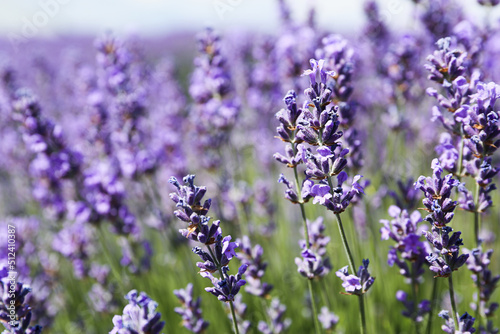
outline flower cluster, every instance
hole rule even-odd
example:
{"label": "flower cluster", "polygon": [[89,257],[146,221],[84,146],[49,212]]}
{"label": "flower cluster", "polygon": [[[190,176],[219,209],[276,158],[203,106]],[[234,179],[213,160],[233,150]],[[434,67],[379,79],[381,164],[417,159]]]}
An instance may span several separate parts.
{"label": "flower cluster", "polygon": [[[246,284],[242,277],[249,265],[245,264],[241,265],[236,275],[229,275],[229,261],[236,256],[235,250],[239,245],[235,242],[231,242],[231,236],[222,237],[222,231],[219,220],[209,225],[210,217],[206,216],[210,208],[211,200],[206,200],[201,204],[206,191],[206,186],[199,187],[194,185],[194,181],[195,175],[188,175],[183,178],[184,185],[180,185],[175,177],[170,177],[169,182],[177,188],[177,193],[171,193],[170,198],[175,202],[178,209],[174,213],[178,219],[189,224],[187,229],[182,229],[179,231],[184,237],[198,242],[206,246],[208,252],[199,247],[194,247],[193,252],[199,256],[203,262],[198,262],[197,265],[201,270],[200,275],[211,280],[214,286],[204,289],[217,297],[220,301],[232,302],[242,286]],[[211,274],[218,271],[221,278],[216,278]]]}
{"label": "flower cluster", "polygon": [[424,193],[425,197],[422,202],[425,206],[425,210],[429,212],[425,219],[427,221],[437,228],[441,228],[450,223],[454,216],[453,212],[457,206],[457,202],[451,199],[452,189],[458,186],[459,182],[450,173],[442,178],[443,170],[438,160],[439,159],[434,159],[431,166],[433,170],[433,177],[428,177],[420,176],[415,184],[415,188],[420,190]]}
{"label": "flower cluster", "polygon": [[451,334],[457,333],[461,333],[468,334],[475,333],[476,331],[473,327],[475,320],[475,318],[470,315],[466,312],[459,318],[458,331],[456,331],[455,323],[454,322],[453,317],[450,316],[448,311],[444,310],[438,314],[441,318],[445,320],[445,324],[441,327],[444,332]]}
{"label": "flower cluster", "polygon": [[185,289],[174,290],[174,295],[178,298],[182,305],[182,307],[177,307],[173,310],[182,317],[184,327],[192,332],[197,334],[201,333],[209,326],[209,322],[202,318],[201,303],[201,298],[199,297],[195,300],[193,297],[193,286],[190,282]]}
{"label": "flower cluster", "polygon": [[309,279],[320,278],[328,274],[332,269],[332,265],[328,257],[324,258],[323,257],[326,253],[326,247],[330,241],[330,237],[324,235],[325,228],[322,217],[320,217],[312,222],[308,221],[309,243],[304,240],[300,240],[299,244],[302,250],[301,254],[302,258],[295,258],[295,262],[298,267],[298,272]]}
{"label": "flower cluster", "polygon": [[265,334],[276,334],[285,332],[289,328],[291,324],[291,319],[285,318],[286,307],[280,303],[279,298],[274,298],[271,303],[271,305],[268,312],[271,323],[267,323],[263,321],[259,321],[257,329],[260,333]]}
{"label": "flower cluster", "polygon": [[401,313],[404,316],[410,318],[417,323],[422,322],[425,315],[430,312],[430,307],[431,303],[427,300],[423,300],[415,306],[415,301],[408,300],[408,296],[406,292],[399,290],[396,294],[396,299],[402,303],[405,308]]}
{"label": "flower cluster", "polygon": [[460,254],[460,246],[463,245],[462,239],[460,238],[461,232],[454,232],[451,236],[449,234],[454,230],[448,226],[440,228],[433,226],[431,231],[425,231],[424,234],[427,239],[434,247],[438,252],[438,254],[431,254],[427,256],[427,261],[431,264],[430,269],[431,271],[435,272],[437,277],[447,277],[451,275],[453,271],[457,270],[466,263],[469,254]]}
{"label": "flower cluster", "polygon": [[[489,302],[500,281],[500,275],[494,276],[489,268],[493,251],[492,248],[484,253],[481,248],[476,248],[469,252],[469,257],[467,260],[467,267],[472,273],[472,278],[474,282],[479,289],[479,296],[477,296],[479,303],[472,306],[477,309],[479,307],[476,311],[490,319],[494,316],[494,312],[498,309],[500,303],[494,302]],[[493,326],[492,321],[488,320],[487,326]]]}
{"label": "flower cluster", "polygon": [[71,179],[80,172],[82,161],[82,157],[80,153],[69,148],[66,144],[63,137],[62,127],[55,124],[42,116],[41,107],[36,97],[30,92],[26,90],[18,90],[15,94],[13,102],[14,117],[18,120],[22,127],[23,138],[27,148],[34,155],[30,165],[30,172],[34,181],[33,192],[33,196],[39,201],[42,206],[46,207],[59,218],[62,218],[66,210],[66,201],[63,190],[64,186],[62,181]]}
{"label": "flower cluster", "polygon": [[336,274],[343,281],[342,285],[348,295],[361,295],[367,292],[374,282],[375,278],[371,276],[368,270],[369,260],[365,259],[363,261],[363,265],[359,267],[357,275],[353,275],[348,273],[348,266],[346,266],[337,271]]}
{"label": "flower cluster", "polygon": [[380,230],[382,240],[392,239],[396,242],[395,246],[390,248],[388,256],[388,264],[392,266],[396,264],[399,268],[402,275],[407,278],[418,279],[424,273],[424,269],[426,262],[425,258],[430,252],[429,245],[420,240],[421,234],[417,225],[422,221],[420,213],[415,211],[410,215],[406,210],[402,210],[396,206],[390,206],[388,213],[394,219],[390,221],[383,219],[380,222],[384,225]]}
{"label": "flower cluster", "polygon": [[31,288],[29,286],[17,281],[16,274],[15,272],[9,272],[5,266],[0,269],[0,296],[2,296],[0,302],[0,320],[6,329],[3,333],[8,334],[38,334],[42,333],[42,329],[39,325],[29,327],[32,315],[31,307],[26,302],[27,295],[31,292]]}
{"label": "flower cluster", "polygon": [[114,327],[110,332],[110,334],[160,334],[165,325],[165,322],[161,321],[161,314],[156,311],[158,304],[142,291],[139,295],[136,290],[132,290],[124,297],[130,302],[123,308],[123,315],[114,315],[113,320]]}
{"label": "flower cluster", "polygon": [[321,312],[318,316],[318,318],[324,330],[329,331],[333,331],[339,321],[339,317],[334,313],[329,311],[328,307],[325,306],[321,308]]}
{"label": "flower cluster", "polygon": [[245,287],[245,291],[253,295],[264,298],[268,296],[273,287],[272,285],[262,281],[264,275],[267,267],[267,263],[263,261],[263,248],[258,244],[252,247],[250,240],[248,236],[243,236],[243,238],[236,241],[239,245],[241,250],[237,254],[238,259],[244,264],[248,265],[247,271],[245,276],[247,284]]}
{"label": "flower cluster", "polygon": [[219,36],[212,29],[207,29],[198,36],[199,56],[194,60],[195,68],[191,78],[189,91],[195,103],[191,119],[194,129],[196,138],[195,145],[205,160],[201,163],[210,168],[217,168],[222,162],[219,150],[228,139],[232,128],[236,123],[240,110],[240,101],[233,96],[233,84],[226,64],[227,60],[222,52],[222,44]]}

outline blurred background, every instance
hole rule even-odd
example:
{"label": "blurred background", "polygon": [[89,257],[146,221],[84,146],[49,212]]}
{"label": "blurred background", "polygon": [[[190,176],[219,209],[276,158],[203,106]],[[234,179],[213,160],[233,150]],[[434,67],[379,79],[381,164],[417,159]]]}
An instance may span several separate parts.
{"label": "blurred background", "polygon": [[[9,37],[51,37],[70,34],[93,35],[111,31],[116,34],[131,34],[152,37],[183,31],[197,31],[209,25],[220,31],[237,29],[270,32],[277,30],[280,24],[278,17],[278,6],[276,1],[262,0],[188,0],[184,1],[162,0],[127,0],[119,1],[86,0],[59,0],[13,1],[3,0],[0,15],[0,34]],[[320,28],[345,33],[352,32],[360,29],[364,22],[362,0],[345,1],[335,0],[293,0],[288,2],[292,10],[293,18],[300,21],[305,19],[311,6],[317,6],[317,23]],[[414,7],[411,1],[393,0],[383,0],[379,2],[382,17],[389,25],[400,26],[411,26],[414,22],[408,19],[412,14]],[[484,19],[484,12],[474,1],[462,0],[456,2],[461,4],[470,17],[480,20]],[[496,7],[495,15],[499,13]]]}

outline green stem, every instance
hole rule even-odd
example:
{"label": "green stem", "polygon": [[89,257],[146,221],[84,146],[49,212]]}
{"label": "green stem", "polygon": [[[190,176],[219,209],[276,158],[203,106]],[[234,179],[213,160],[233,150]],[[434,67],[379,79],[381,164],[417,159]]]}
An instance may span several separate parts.
{"label": "green stem", "polygon": [[[218,270],[222,280],[223,278],[224,280],[224,275],[221,267],[219,262],[217,260],[214,253],[209,245],[207,245],[207,249],[208,249],[210,254],[216,265]],[[231,301],[229,301],[232,317],[234,330],[236,334],[239,334],[239,331],[236,317],[234,309],[233,302]]]}
{"label": "green stem", "polygon": [[452,309],[455,326],[455,331],[458,331],[459,320],[458,319],[458,313],[455,301],[454,290],[452,276],[452,274],[450,274],[450,276],[448,278],[449,284],[449,288],[450,298]]}
{"label": "green stem", "polygon": [[311,299],[311,303],[313,312],[314,320],[314,324],[316,333],[319,334],[321,333],[321,328],[319,324],[318,313],[317,313],[315,296],[314,293],[312,285],[312,281],[308,279],[308,286]]}
{"label": "green stem", "polygon": [[[311,301],[314,320],[314,324],[315,328],[317,334],[321,333],[319,322],[318,315],[316,308],[316,302],[314,292],[312,286],[312,282],[308,279],[308,285]],[[307,248],[310,248],[311,244],[310,243],[307,221],[304,204],[303,202],[299,202],[303,224],[304,234],[306,241]],[[301,187],[299,184],[299,180],[297,168],[295,165],[293,168],[296,187],[297,191],[297,195],[300,196],[301,192]],[[292,148],[295,155],[296,153],[296,148],[295,144],[292,144]]]}
{"label": "green stem", "polygon": [[[356,269],[353,257],[349,247],[340,216],[337,212],[335,215],[340,234],[344,248],[348,258],[349,264],[351,268],[351,272],[356,276]],[[361,333],[364,334],[366,333],[366,319],[364,303],[364,296],[359,294],[360,324],[361,322]],[[331,183],[330,178],[329,181]]]}
{"label": "green stem", "polygon": [[99,239],[101,246],[103,250],[104,256],[107,262],[108,263],[112,273],[116,280],[121,294],[123,294],[125,290],[123,284],[123,275],[120,274],[116,268],[114,264],[114,262],[109,251],[107,247],[106,237],[103,228],[104,230],[103,224],[100,224],[100,226],[96,228],[99,232]]}
{"label": "green stem", "polygon": [[350,268],[353,275],[356,275],[356,268],[352,254],[349,247],[345,233],[342,222],[340,216],[340,214],[336,213],[335,215],[341,238],[346,254],[348,258]]}
{"label": "green stem", "polygon": [[366,319],[364,303],[364,295],[362,294],[358,296],[359,300],[360,317],[361,329],[361,333],[364,334],[366,333]]}
{"label": "green stem", "polygon": [[431,334],[432,332],[433,310],[434,311],[435,302],[437,295],[438,287],[437,289],[438,283],[438,279],[434,279],[431,298],[430,303],[430,307],[428,319],[426,334]]}
{"label": "green stem", "polygon": [[412,295],[413,300],[414,304],[414,313],[415,329],[417,334],[420,334],[421,332],[420,324],[417,320],[417,307],[418,303],[417,288],[417,283],[415,277],[415,270],[412,270],[411,275]]}
{"label": "green stem", "polygon": [[229,302],[232,316],[233,321],[233,325],[235,333],[235,334],[239,334],[238,323],[237,325],[236,315],[234,309],[233,302],[231,301]]}
{"label": "green stem", "polygon": [[327,291],[328,291],[325,280],[326,279],[322,279],[321,281],[322,285],[322,294],[324,302],[330,311],[331,311],[331,305],[330,300],[329,300]]}

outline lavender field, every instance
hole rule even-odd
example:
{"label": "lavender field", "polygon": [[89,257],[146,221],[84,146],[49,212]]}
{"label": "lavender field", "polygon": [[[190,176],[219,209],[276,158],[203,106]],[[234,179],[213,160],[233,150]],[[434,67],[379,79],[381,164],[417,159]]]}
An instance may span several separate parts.
{"label": "lavender field", "polygon": [[111,32],[93,36],[17,39],[0,35],[0,317],[2,334],[74,334],[261,333],[265,334],[376,333],[468,333],[499,334],[500,272],[500,193],[497,188],[500,172],[500,71],[500,19],[496,10],[500,0],[402,0],[413,9],[401,27],[392,23],[387,9],[374,0],[364,0],[364,28],[340,32],[316,23],[323,6],[313,6],[299,20],[286,0],[275,1],[271,4],[280,29],[269,33],[244,29],[181,31],[162,37],[125,36]]}

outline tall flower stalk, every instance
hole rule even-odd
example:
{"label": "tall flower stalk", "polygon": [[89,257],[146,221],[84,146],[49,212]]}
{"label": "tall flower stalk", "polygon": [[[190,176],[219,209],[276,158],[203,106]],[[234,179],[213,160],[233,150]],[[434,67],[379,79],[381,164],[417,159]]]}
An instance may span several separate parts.
{"label": "tall flower stalk", "polygon": [[[194,181],[195,175],[187,175],[183,180],[184,185],[180,184],[175,177],[171,177],[169,182],[177,188],[177,193],[171,193],[170,197],[176,204],[177,210],[173,213],[178,219],[188,224],[187,228],[179,230],[180,234],[185,237],[196,242],[205,247],[206,251],[197,245],[191,250],[200,257],[203,262],[199,262],[196,264],[200,271],[200,276],[211,280],[213,287],[204,288],[206,291],[211,293],[221,301],[229,303],[232,316],[235,334],[239,334],[238,324],[233,304],[234,300],[240,289],[247,282],[241,278],[248,268],[248,264],[244,264],[240,266],[236,275],[229,275],[229,263],[232,258],[236,256],[235,249],[240,245],[230,240],[232,239],[230,235],[223,237],[219,220],[209,224],[211,218],[207,216],[209,210],[212,202],[210,199],[203,201],[203,198],[207,190],[204,186],[199,187],[194,185]],[[219,275],[218,278],[213,275],[216,271]]]}
{"label": "tall flower stalk", "polygon": [[[336,77],[334,72],[326,70],[324,60],[310,60],[312,69],[303,72],[310,78],[310,87],[305,90],[306,101],[303,108],[297,108],[296,93],[291,90],[284,99],[287,108],[277,113],[277,117],[281,124],[277,129],[280,139],[289,143],[286,148],[287,157],[276,153],[275,158],[280,162],[294,169],[295,182],[297,187],[295,191],[290,183],[283,175],[280,179],[286,186],[285,197],[291,201],[300,205],[302,214],[307,247],[310,248],[309,233],[303,204],[313,197],[313,204],[321,204],[334,213],[344,247],[353,276],[357,278],[360,283],[363,279],[363,287],[358,288],[358,283],[354,290],[347,293],[359,295],[361,330],[366,333],[366,325],[363,295],[372,284],[374,279],[367,273],[368,261],[363,264],[357,273],[352,253],[349,247],[340,215],[349,205],[355,196],[363,193],[363,188],[358,182],[361,176],[357,175],[352,180],[352,187],[344,189],[343,185],[348,179],[347,173],[343,171],[347,164],[346,156],[349,152],[348,148],[343,148],[339,140],[344,134],[338,130],[340,123],[336,105],[332,105],[333,94],[332,79]],[[301,184],[299,180],[297,166],[302,163],[305,165],[305,178]],[[333,176],[336,176],[337,186],[333,185]],[[363,274],[363,278],[355,276]],[[307,254],[307,248],[302,254]],[[314,155],[312,148],[316,151]]]}
{"label": "tall flower stalk", "polygon": [[423,199],[424,209],[430,213],[425,218],[431,225],[431,231],[425,231],[423,232],[428,241],[434,246],[435,252],[429,254],[426,258],[430,265],[430,270],[434,272],[436,277],[448,278],[449,290],[454,322],[455,330],[458,330],[460,323],[458,309],[456,305],[452,272],[457,270],[466,263],[469,254],[460,254],[460,247],[463,243],[461,237],[461,232],[453,232],[453,229],[447,225],[451,222],[454,216],[454,211],[458,203],[451,199],[452,190],[460,183],[449,174],[443,177],[443,169],[438,160],[434,159],[432,163],[433,177],[428,177],[420,176],[415,184],[415,188],[420,189],[426,197]]}

